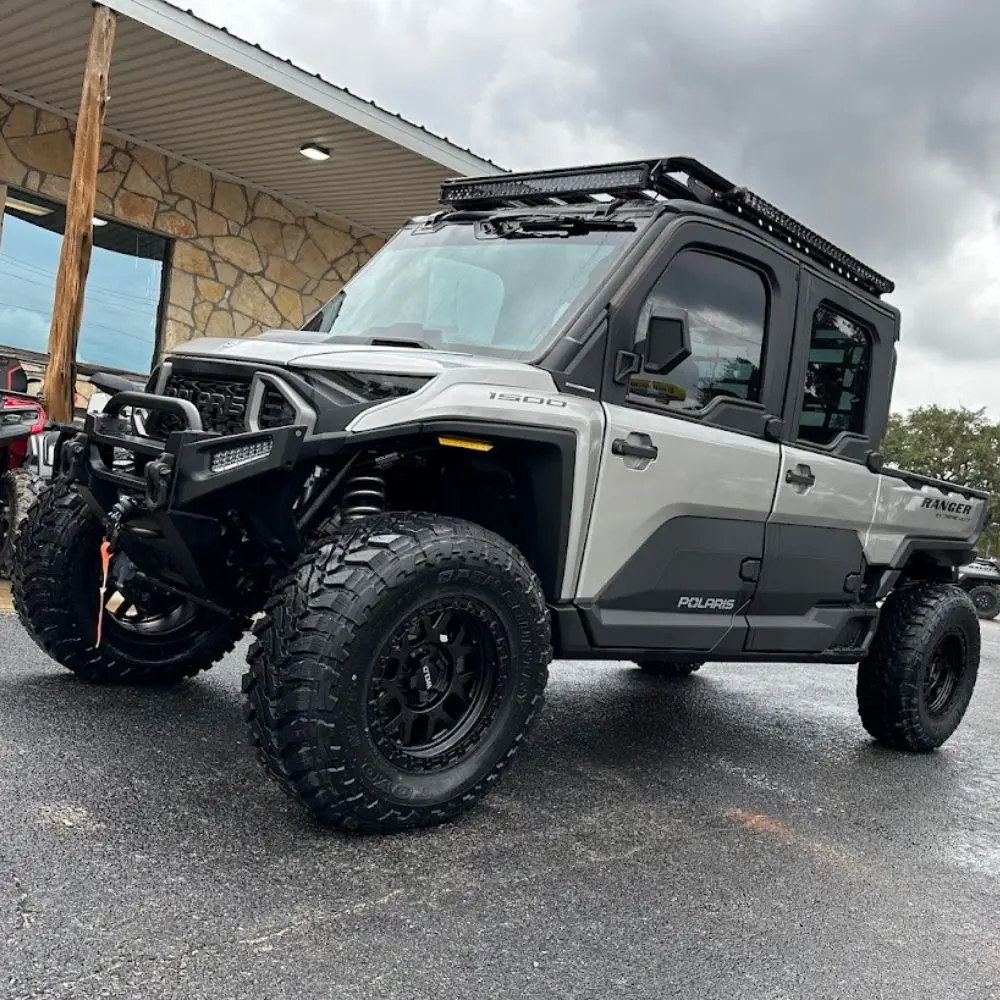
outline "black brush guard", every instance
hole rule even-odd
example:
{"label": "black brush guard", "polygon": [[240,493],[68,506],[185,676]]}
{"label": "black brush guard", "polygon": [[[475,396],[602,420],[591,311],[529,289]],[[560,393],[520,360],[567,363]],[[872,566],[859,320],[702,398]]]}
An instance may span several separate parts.
{"label": "black brush guard", "polygon": [[[300,425],[229,434],[205,430],[197,407],[187,400],[139,391],[115,393],[101,414],[89,414],[82,425],[59,425],[54,454],[56,476],[73,483],[144,578],[186,594],[223,612],[236,603],[225,560],[213,558],[221,543],[218,505],[213,510],[212,499],[224,491],[247,481],[295,467],[307,431]],[[154,413],[172,414],[183,429],[173,430],[164,439],[137,433],[135,419],[123,414],[127,410],[144,412],[149,424]]]}
{"label": "black brush guard", "polygon": [[[106,515],[117,500],[120,489],[142,499],[147,513],[191,507],[206,496],[265,473],[293,468],[305,435],[305,427],[289,426],[226,435],[204,429],[198,409],[188,400],[136,391],[124,391],[112,396],[103,413],[87,415],[82,432],[77,425],[63,429],[56,447],[56,466],[60,473],[92,493]],[[165,412],[179,419],[184,429],[172,431],[165,439],[136,433],[133,421],[123,416],[125,409],[144,411],[148,415]],[[256,457],[240,462],[238,452],[257,446]],[[115,450],[126,453],[131,463],[115,463]],[[126,464],[143,468],[142,474],[122,468]],[[231,455],[228,465],[222,459]]]}

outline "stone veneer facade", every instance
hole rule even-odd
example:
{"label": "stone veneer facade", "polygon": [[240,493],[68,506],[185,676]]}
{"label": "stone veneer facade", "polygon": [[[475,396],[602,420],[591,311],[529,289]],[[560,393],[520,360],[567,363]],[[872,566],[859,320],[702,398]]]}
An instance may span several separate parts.
{"label": "stone veneer facade", "polygon": [[[166,277],[166,311],[159,347],[164,351],[193,336],[244,337],[271,327],[300,327],[383,243],[382,238],[316,214],[305,212],[245,186],[224,181],[202,170],[122,140],[108,138],[101,150],[96,213],[174,239],[172,265]],[[65,203],[72,160],[72,130],[66,118],[0,97],[0,183]]]}

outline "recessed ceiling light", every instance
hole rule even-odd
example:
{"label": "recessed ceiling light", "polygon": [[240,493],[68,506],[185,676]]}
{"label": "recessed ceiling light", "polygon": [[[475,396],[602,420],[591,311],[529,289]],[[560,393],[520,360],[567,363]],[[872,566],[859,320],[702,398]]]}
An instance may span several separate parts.
{"label": "recessed ceiling light", "polygon": [[51,214],[52,210],[48,207],[25,201],[8,196],[5,203],[6,207],[25,214],[39,217]]}
{"label": "recessed ceiling light", "polygon": [[313,143],[307,143],[300,148],[300,153],[307,158],[317,161],[322,161],[330,158],[330,151],[326,147]]}

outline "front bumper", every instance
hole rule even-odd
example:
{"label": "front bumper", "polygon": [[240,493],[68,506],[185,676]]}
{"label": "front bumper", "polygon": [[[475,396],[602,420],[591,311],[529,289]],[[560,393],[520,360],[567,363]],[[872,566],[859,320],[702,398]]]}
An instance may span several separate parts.
{"label": "front bumper", "polygon": [[[198,409],[189,401],[151,393],[126,391],[112,397],[101,414],[88,414],[81,430],[78,424],[58,428],[53,460],[57,473],[80,485],[105,515],[118,500],[121,490],[141,499],[146,513],[188,509],[209,495],[271,472],[294,468],[307,433],[307,425],[299,424],[226,435],[204,429]],[[157,413],[168,414],[178,419],[181,427],[162,438],[138,432],[137,427],[148,425]],[[144,414],[141,420],[123,414],[127,410]]]}

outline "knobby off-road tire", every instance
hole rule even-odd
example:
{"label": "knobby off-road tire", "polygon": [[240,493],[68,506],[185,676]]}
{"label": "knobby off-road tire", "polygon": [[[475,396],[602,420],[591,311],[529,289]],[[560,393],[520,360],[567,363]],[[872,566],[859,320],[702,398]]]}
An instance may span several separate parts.
{"label": "knobby off-road tire", "polygon": [[980,655],[980,628],[974,605],[965,591],[952,584],[931,583],[914,585],[891,594],[883,605],[877,632],[867,657],[858,665],[857,694],[860,717],[867,732],[885,746],[900,750],[926,752],[941,746],[958,727],[970,703],[977,677]]}
{"label": "knobby off-road tire", "polygon": [[667,679],[678,679],[687,677],[700,669],[703,663],[699,662],[680,663],[674,662],[645,660],[637,662],[640,671],[651,676]]}
{"label": "knobby off-road tire", "polygon": [[12,583],[13,602],[16,613],[36,644],[58,663],[89,683],[163,686],[177,683],[210,667],[231,649],[244,633],[250,622],[235,622],[199,608],[174,601],[174,611],[120,620],[105,610],[102,643],[95,649],[97,616],[99,606],[101,523],[73,487],[58,481],[44,489],[25,518],[17,538]]}
{"label": "knobby off-road tire", "polygon": [[995,619],[1000,612],[1000,588],[993,584],[984,583],[969,588],[967,592],[975,607],[979,618],[985,620]]}
{"label": "knobby off-road tire", "polygon": [[498,781],[540,710],[552,653],[549,615],[540,583],[522,555],[498,535],[465,521],[428,514],[405,513],[376,516],[311,548],[275,590],[257,627],[244,682],[246,720],[260,756],[270,774],[325,826],[345,831],[383,833],[446,822],[472,807]]}
{"label": "knobby off-road tire", "polygon": [[21,468],[4,473],[0,478],[0,577],[9,579],[12,573],[15,547],[15,538],[28,511],[37,498],[42,482],[30,469]]}

